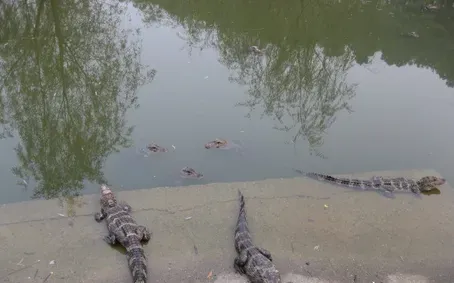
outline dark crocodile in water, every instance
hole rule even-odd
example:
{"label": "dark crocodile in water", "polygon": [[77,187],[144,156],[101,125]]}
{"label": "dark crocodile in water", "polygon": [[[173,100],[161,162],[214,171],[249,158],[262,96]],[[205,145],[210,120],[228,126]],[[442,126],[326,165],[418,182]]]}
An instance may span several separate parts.
{"label": "dark crocodile in water", "polygon": [[227,145],[228,144],[227,140],[216,138],[218,139],[216,139],[205,144],[205,148],[207,149],[216,148],[225,148]]}
{"label": "dark crocodile in water", "polygon": [[387,197],[394,198],[394,192],[410,192],[418,196],[421,194],[430,194],[434,191],[440,191],[436,186],[443,185],[446,181],[445,179],[433,176],[426,176],[419,179],[413,179],[401,177],[391,178],[387,178],[380,176],[375,176],[368,180],[362,180],[358,179],[334,177],[329,175],[309,172],[308,173],[295,169],[295,171],[306,176],[317,180],[329,182],[330,183],[355,189],[368,190],[376,190]]}
{"label": "dark crocodile in water", "polygon": [[141,243],[142,241],[147,242],[150,240],[151,234],[145,226],[139,225],[136,223],[130,214],[131,208],[127,203],[118,203],[112,191],[105,185],[101,185],[101,196],[100,201],[101,207],[101,211],[95,214],[95,220],[99,222],[105,218],[109,234],[103,238],[109,244],[113,245],[119,243],[126,248],[129,270],[131,271],[134,283],[147,283],[147,260]]}
{"label": "dark crocodile in water", "polygon": [[242,155],[243,155],[243,149],[242,142],[240,141],[228,140],[217,138],[216,139],[205,144],[204,147],[207,149],[214,149],[229,150],[233,150]]}
{"label": "dark crocodile in water", "polygon": [[253,244],[246,217],[245,204],[244,197],[240,191],[238,191],[240,204],[239,214],[235,231],[234,241],[236,250],[238,254],[234,261],[234,267],[236,271],[247,276],[252,283],[279,283],[281,280],[279,272],[272,261],[272,257],[270,252]]}
{"label": "dark crocodile in water", "polygon": [[197,172],[192,168],[188,167],[184,167],[180,172],[180,176],[183,178],[196,179],[201,179],[203,178],[203,174]]}
{"label": "dark crocodile in water", "polygon": [[165,148],[158,145],[154,143],[151,143],[147,145],[147,149],[152,152],[156,153],[157,152],[165,152],[169,151]]}

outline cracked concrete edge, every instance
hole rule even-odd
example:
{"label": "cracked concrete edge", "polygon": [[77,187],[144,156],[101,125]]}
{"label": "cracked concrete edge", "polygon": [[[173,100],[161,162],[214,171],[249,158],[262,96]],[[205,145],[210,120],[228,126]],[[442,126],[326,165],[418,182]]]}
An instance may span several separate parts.
{"label": "cracked concrete edge", "polygon": [[[119,198],[131,204],[136,212],[141,211],[153,211],[171,214],[193,209],[198,206],[202,206],[208,203],[218,203],[235,201],[237,196],[235,192],[239,189],[246,190],[253,190],[255,198],[265,198],[269,196],[259,193],[268,187],[275,187],[275,185],[284,179],[268,179],[260,181],[248,182],[216,183],[201,185],[194,185],[182,187],[161,187],[152,189],[154,198],[150,200],[149,198],[140,198],[141,195],[148,194],[151,189],[144,189],[121,191],[117,191],[117,187],[111,187],[117,194]],[[75,217],[92,215],[98,208],[98,203],[99,197],[96,193],[79,197],[75,201],[75,209],[69,203],[64,200],[53,199],[47,200],[33,200],[9,204],[0,205],[0,226],[28,222],[47,220],[55,220],[65,217]],[[436,171],[431,169],[421,170],[416,169],[403,171],[381,171],[335,175],[336,176],[348,176],[360,178],[374,176],[404,176],[410,178],[419,178],[425,175],[429,175],[441,176]],[[291,197],[321,199],[330,199],[329,195],[325,194],[315,195],[305,195],[303,189],[301,194],[293,194],[283,195],[280,191],[281,197]],[[191,203],[184,198],[175,197],[182,191],[188,191],[198,196]],[[230,194],[221,194],[224,198],[220,200],[220,195],[211,193],[205,195],[204,188],[213,188],[218,191],[221,190],[229,190]],[[295,177],[302,182],[302,188],[310,181],[306,178],[302,177]],[[76,212],[70,216],[72,210]]]}

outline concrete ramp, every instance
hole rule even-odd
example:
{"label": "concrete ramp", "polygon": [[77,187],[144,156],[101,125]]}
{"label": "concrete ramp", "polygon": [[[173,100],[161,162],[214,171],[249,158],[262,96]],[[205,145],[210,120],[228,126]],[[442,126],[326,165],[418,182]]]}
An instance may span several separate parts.
{"label": "concrete ramp", "polygon": [[[398,194],[395,199],[386,198],[374,192],[362,192],[330,185],[305,178],[278,179],[241,183],[227,183],[171,188],[161,188],[118,192],[118,198],[127,201],[133,208],[137,222],[149,227],[154,235],[145,249],[149,264],[150,282],[247,282],[233,271],[232,265],[235,254],[233,243],[233,233],[238,211],[237,188],[245,194],[249,225],[256,244],[270,250],[285,282],[454,282],[454,254],[453,189],[447,184],[440,187],[441,194],[417,198],[410,194]],[[57,200],[38,200],[0,206],[0,282],[103,282],[110,283],[131,282],[123,249],[110,247],[101,239],[106,233],[105,223],[99,224],[94,221],[93,214],[99,207],[97,195],[89,195],[73,202],[61,203]],[[354,174],[355,177],[368,178],[375,175],[417,177],[440,174],[430,170],[398,172],[375,172],[364,174]]]}

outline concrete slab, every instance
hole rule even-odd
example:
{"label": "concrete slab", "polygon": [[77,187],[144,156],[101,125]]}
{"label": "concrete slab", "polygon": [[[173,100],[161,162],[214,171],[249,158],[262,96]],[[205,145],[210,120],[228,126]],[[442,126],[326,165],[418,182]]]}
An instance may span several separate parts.
{"label": "concrete slab", "polygon": [[[244,183],[226,183],[184,187],[163,188],[118,192],[118,197],[131,203],[136,221],[151,228],[154,237],[145,248],[149,260],[150,282],[246,282],[242,277],[233,273],[232,264],[235,253],[233,245],[233,232],[238,210],[237,188],[245,194],[249,222],[256,244],[271,250],[277,266],[284,276],[284,282],[454,282],[454,244],[453,189],[447,184],[441,187],[441,195],[425,196],[420,200],[409,194],[401,194],[392,200],[373,192],[360,192],[334,186],[304,178],[278,179]],[[94,222],[93,214],[99,207],[97,194],[82,197],[77,203],[61,203],[56,200],[38,200],[0,206],[0,282],[132,282],[122,249],[112,249],[101,239],[106,233],[106,225]],[[414,177],[439,174],[431,170],[398,172],[374,172],[354,175],[365,178],[378,175]],[[206,278],[211,271],[214,276]]]}

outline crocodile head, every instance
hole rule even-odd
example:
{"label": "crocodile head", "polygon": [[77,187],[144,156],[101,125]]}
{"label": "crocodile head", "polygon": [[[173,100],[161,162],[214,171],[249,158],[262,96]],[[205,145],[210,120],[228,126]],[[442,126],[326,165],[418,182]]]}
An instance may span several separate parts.
{"label": "crocodile head", "polygon": [[427,176],[422,178],[417,182],[420,188],[421,192],[429,192],[433,190],[438,190],[437,186],[442,185],[447,181],[443,178],[441,178],[433,176]]}
{"label": "crocodile head", "polygon": [[154,143],[149,143],[151,144],[147,145],[148,150],[150,150],[152,152],[167,152],[167,149],[158,145]]}
{"label": "crocodile head", "polygon": [[100,189],[101,191],[101,196],[100,201],[101,207],[105,207],[106,208],[115,206],[117,202],[115,197],[113,193],[110,188],[103,184]]}
{"label": "crocodile head", "polygon": [[193,169],[189,167],[184,167],[180,172],[181,177],[184,178],[199,179],[203,178],[203,176],[202,174],[197,172]]}
{"label": "crocodile head", "polygon": [[223,139],[218,139],[218,138],[205,144],[205,148],[207,149],[214,148],[219,148],[223,147],[227,145],[227,141]]}

